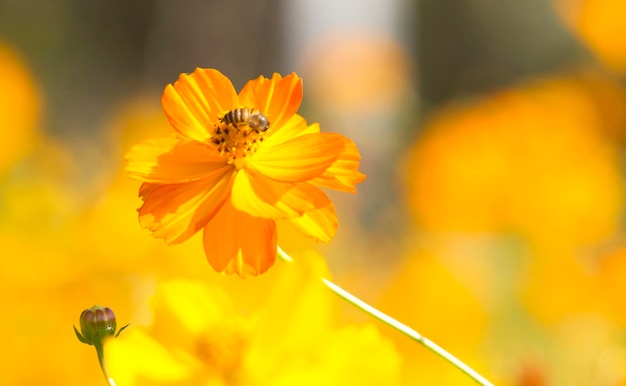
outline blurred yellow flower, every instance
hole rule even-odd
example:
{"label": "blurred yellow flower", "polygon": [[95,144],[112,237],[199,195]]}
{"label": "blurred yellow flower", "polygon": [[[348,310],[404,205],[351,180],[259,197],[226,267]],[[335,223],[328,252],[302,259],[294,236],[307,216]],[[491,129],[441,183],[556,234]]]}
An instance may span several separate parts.
{"label": "blurred yellow flower", "polygon": [[621,72],[626,71],[626,23],[624,23],[624,15],[626,11],[626,3],[621,0],[552,0],[559,14],[567,24],[598,57],[607,67]]}
{"label": "blurred yellow flower", "polygon": [[546,254],[537,255],[530,265],[521,294],[527,308],[533,317],[547,325],[556,325],[570,318],[583,314],[597,314],[606,315],[609,310],[608,294],[603,292],[602,279],[589,263],[577,256],[574,252],[567,253],[561,250],[552,255]]}
{"label": "blurred yellow flower", "polygon": [[535,241],[577,243],[598,242],[611,235],[619,223],[623,205],[623,190],[617,153],[606,134],[616,117],[621,123],[626,105],[622,93],[615,93],[612,88],[601,86],[606,82],[602,77],[587,74],[536,79],[519,87],[460,105],[446,107],[427,123],[425,132],[410,155],[407,172],[409,202],[420,225],[427,229],[441,231],[497,232],[516,231]]}
{"label": "blurred yellow flower", "polygon": [[127,329],[120,337],[108,342],[105,349],[110,371],[117,383],[129,386],[138,385],[315,385],[324,384],[395,385],[399,381],[400,359],[391,344],[383,339],[372,326],[338,328],[334,326],[331,294],[318,278],[327,273],[321,257],[311,255],[277,271],[281,274],[264,301],[256,306],[252,314],[245,317],[235,308],[229,296],[217,286],[211,286],[199,281],[173,280],[160,283],[153,301],[154,323],[146,329],[137,326]]}
{"label": "blurred yellow flower", "polygon": [[[443,108],[426,123],[423,134],[410,154],[407,163],[408,199],[421,232],[420,242],[444,239],[447,250],[460,252],[457,260],[437,250],[436,260],[458,277],[470,271],[472,280],[464,280],[463,284],[476,283],[478,298],[487,308],[489,324],[484,337],[467,347],[476,347],[476,342],[491,352],[491,369],[497,370],[504,381],[516,384],[617,384],[613,380],[625,378],[619,338],[624,319],[623,253],[595,260],[592,253],[619,234],[624,212],[624,184],[618,142],[624,139],[626,93],[615,80],[594,71],[578,71],[525,81],[513,88]],[[427,266],[428,257],[420,256],[411,265],[420,266],[420,272],[403,280],[407,285],[422,287],[433,277],[437,282],[437,302],[460,308],[447,298],[452,285],[443,279],[435,268]],[[489,277],[473,270],[483,261],[472,255],[472,248],[457,241],[472,239],[491,239],[483,258],[489,259]],[[463,358],[463,347],[455,348],[454,334],[446,333],[442,338],[429,330],[423,318],[415,322],[425,334]],[[462,332],[479,332],[481,325],[472,327],[473,317],[462,317],[470,327]],[[404,320],[411,321],[397,305],[397,314]],[[431,307],[431,313],[445,317],[446,307],[441,312]],[[401,291],[396,290],[388,298],[391,302]],[[530,360],[530,367],[523,367]]]}
{"label": "blurred yellow flower", "polygon": [[65,188],[62,181],[72,170],[72,161],[65,149],[49,139],[38,143],[37,150],[24,161],[19,173],[13,173],[4,180],[0,192],[0,241],[3,255],[20,257],[6,260],[0,270],[0,281],[6,285],[32,289],[58,285],[83,274],[83,266],[67,248],[77,244],[75,215],[78,209],[76,192]]}
{"label": "blurred yellow flower", "polygon": [[581,384],[619,384],[617,380],[626,378],[626,349],[623,338],[623,332],[626,321],[624,306],[625,287],[623,282],[626,257],[623,250],[610,251],[605,257],[557,248],[549,254],[544,250],[537,254],[522,277],[519,295],[535,327],[541,327],[542,331],[540,338],[529,336],[529,341],[534,340],[533,346],[544,351],[544,367],[549,370],[549,378],[556,384],[573,384],[581,380]]}
{"label": "blurred yellow flower", "polygon": [[189,75],[182,74],[177,82],[166,87],[162,99],[163,109],[179,137],[148,140],[132,148],[126,157],[127,169],[131,176],[143,182],[139,192],[145,204],[139,209],[140,224],[170,244],[183,242],[203,228],[204,251],[215,271],[244,276],[261,274],[274,264],[276,256],[276,219],[286,219],[304,234],[320,241],[328,242],[334,237],[337,221],[333,204],[318,186],[350,192],[365,178],[358,170],[360,156],[355,144],[340,134],[320,133],[318,124],[309,126],[296,112],[302,99],[302,81],[294,74],[283,77],[275,73],[271,79],[260,77],[247,83],[238,95],[226,76],[214,69],[198,69]]}
{"label": "blurred yellow flower", "polygon": [[0,40],[0,100],[0,172],[13,165],[14,162],[28,152],[32,147],[37,137],[37,133],[42,107],[42,103],[39,90],[33,75],[20,56]]}
{"label": "blurred yellow flower", "polygon": [[[416,254],[411,254],[410,259],[398,269],[398,275],[391,283],[378,303],[379,308],[406,324],[412,326],[476,370],[489,378],[494,378],[486,368],[485,354],[480,350],[488,325],[488,315],[485,308],[486,301],[470,288],[467,277],[480,281],[485,288],[479,288],[485,291],[492,285],[492,277],[486,273],[478,260],[465,256],[453,264],[437,257],[434,250],[422,249]],[[391,337],[406,361],[404,376],[404,384],[426,384],[449,385],[463,384],[467,382],[466,375],[443,360],[401,334],[392,334]],[[464,271],[466,278],[454,270]]]}
{"label": "blurred yellow flower", "polygon": [[604,292],[600,295],[610,303],[610,313],[614,318],[622,327],[626,327],[626,280],[623,279],[626,278],[626,248],[622,246],[616,250],[613,250],[601,257],[598,263],[598,284]]}

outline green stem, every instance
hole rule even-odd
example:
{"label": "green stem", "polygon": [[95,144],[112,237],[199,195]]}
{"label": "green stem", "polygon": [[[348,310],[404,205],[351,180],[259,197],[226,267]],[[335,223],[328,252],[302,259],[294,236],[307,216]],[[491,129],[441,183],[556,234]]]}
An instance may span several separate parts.
{"label": "green stem", "polygon": [[[366,303],[358,298],[325,278],[322,278],[323,283],[332,291],[343,299],[365,312],[402,333],[421,344],[452,364],[471,378],[477,383],[484,386],[493,386],[493,384],[469,366],[429,339],[423,336],[416,331],[404,324]],[[278,246],[278,257],[287,262],[291,263],[294,260]]]}
{"label": "green stem", "polygon": [[108,373],[105,362],[104,357],[103,345],[100,341],[93,345],[95,346],[97,353],[100,366],[104,376],[107,381],[109,386],[116,386],[116,385],[112,377],[109,376]]}

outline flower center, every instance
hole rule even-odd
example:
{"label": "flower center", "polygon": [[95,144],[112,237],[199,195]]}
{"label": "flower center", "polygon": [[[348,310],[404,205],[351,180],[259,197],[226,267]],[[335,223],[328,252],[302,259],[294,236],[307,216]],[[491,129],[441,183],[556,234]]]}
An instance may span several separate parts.
{"label": "flower center", "polygon": [[234,164],[238,169],[242,167],[245,160],[257,151],[260,144],[264,139],[266,133],[269,128],[270,124],[266,117],[258,110],[244,107],[232,110],[220,117],[212,134],[211,140],[216,146],[221,155],[228,157],[228,163]]}
{"label": "flower center", "polygon": [[237,331],[237,327],[221,328],[220,334],[203,333],[196,337],[194,344],[195,348],[194,352],[195,356],[204,366],[205,371],[210,374],[227,382],[226,383],[232,385],[237,383],[238,378],[242,377],[243,359],[248,349],[249,338],[241,331]]}

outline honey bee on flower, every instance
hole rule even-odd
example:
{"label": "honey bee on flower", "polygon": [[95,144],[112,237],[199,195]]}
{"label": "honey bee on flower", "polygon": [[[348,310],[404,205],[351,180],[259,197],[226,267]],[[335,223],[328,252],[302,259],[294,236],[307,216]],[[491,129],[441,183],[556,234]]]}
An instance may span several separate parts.
{"label": "honey bee on flower", "polygon": [[219,120],[225,124],[229,124],[237,127],[241,124],[246,124],[252,129],[258,132],[263,132],[268,130],[270,124],[266,117],[259,111],[246,108],[239,108],[230,111]]}
{"label": "honey bee on flower", "polygon": [[263,133],[269,129],[269,121],[260,111],[247,108],[238,108],[228,112],[221,118],[217,128],[214,131],[211,141],[216,145],[222,156],[225,153],[235,153],[240,146],[238,138],[246,143],[245,147],[246,151],[251,151],[253,146],[257,146],[257,141],[260,142],[265,138]]}
{"label": "honey bee on flower", "polygon": [[327,243],[336,235],[337,219],[333,204],[320,187],[355,193],[357,184],[366,178],[358,171],[360,155],[355,143],[341,134],[320,132],[319,124],[309,125],[297,112],[302,99],[302,80],[294,73],[283,77],[276,73],[270,78],[262,77],[249,81],[238,94],[229,79],[215,69],[197,69],[190,74],[182,74],[174,84],[167,85],[162,96],[162,104],[168,120],[178,135],[174,138],[151,139],[134,146],[126,156],[126,169],[132,177],[143,182],[138,192],[144,204],[138,209],[140,225],[170,244],[181,243],[202,229],[204,250],[209,262],[216,271],[243,276],[259,275],[272,266],[276,258],[276,220],[287,220],[305,235]]}

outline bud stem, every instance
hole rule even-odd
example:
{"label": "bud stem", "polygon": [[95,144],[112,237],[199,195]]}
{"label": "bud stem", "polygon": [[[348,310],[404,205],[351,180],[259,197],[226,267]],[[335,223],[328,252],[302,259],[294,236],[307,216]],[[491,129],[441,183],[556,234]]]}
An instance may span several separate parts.
{"label": "bud stem", "polygon": [[109,376],[108,373],[105,362],[104,357],[104,353],[103,346],[101,342],[98,342],[94,344],[94,345],[96,349],[99,363],[104,376],[107,381],[109,386],[116,386],[116,385],[112,377]]}
{"label": "bud stem", "polygon": [[[322,282],[333,292],[346,301],[377,319],[402,333],[426,347],[447,361],[467,375],[480,385],[485,386],[493,386],[493,384],[469,366],[429,339],[423,336],[413,329],[366,303],[337,285],[322,277]],[[294,260],[279,247],[277,249],[279,258],[286,262],[290,263]]]}

